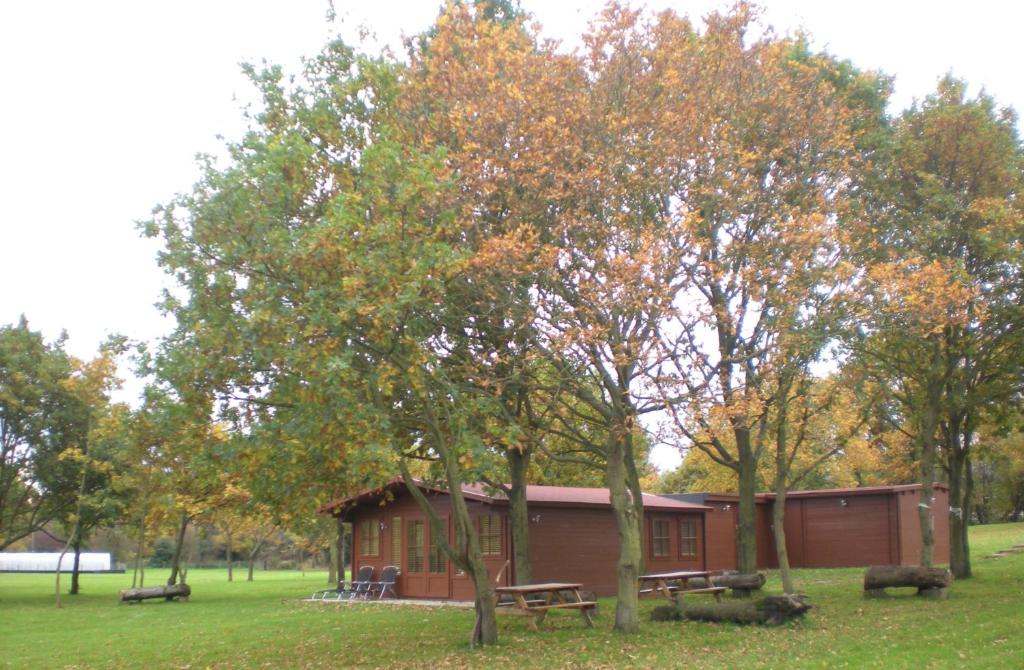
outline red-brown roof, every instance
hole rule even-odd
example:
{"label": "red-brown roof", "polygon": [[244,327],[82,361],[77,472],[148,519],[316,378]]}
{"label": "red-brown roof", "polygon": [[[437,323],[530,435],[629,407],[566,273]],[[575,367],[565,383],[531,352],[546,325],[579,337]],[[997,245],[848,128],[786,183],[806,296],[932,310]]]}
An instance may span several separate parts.
{"label": "red-brown roof", "polygon": [[[610,507],[610,494],[608,488],[527,485],[527,505],[574,507]],[[400,478],[389,482],[382,487],[365,491],[352,497],[332,502],[318,509],[321,514],[357,503],[380,499],[389,491],[393,493],[398,490],[404,490],[405,485]],[[652,510],[701,512],[711,510],[707,506],[673,499],[643,492],[644,508]],[[462,490],[465,498],[493,505],[508,505],[508,499],[502,491],[491,493],[489,488],[478,485],[463,485]],[[430,492],[448,494],[443,490],[420,482],[420,488]]]}
{"label": "red-brown roof", "polygon": [[[917,491],[921,488],[921,484],[906,484],[902,485],[892,485],[844,488],[805,490],[790,491],[786,493],[787,498],[801,498],[873,495]],[[739,499],[737,493],[724,493],[702,492],[693,495],[702,495],[706,502],[735,502]],[[776,498],[775,492],[762,492],[756,494],[757,501],[762,502]],[[937,489],[948,490],[948,486],[941,482],[936,482],[932,485]]]}

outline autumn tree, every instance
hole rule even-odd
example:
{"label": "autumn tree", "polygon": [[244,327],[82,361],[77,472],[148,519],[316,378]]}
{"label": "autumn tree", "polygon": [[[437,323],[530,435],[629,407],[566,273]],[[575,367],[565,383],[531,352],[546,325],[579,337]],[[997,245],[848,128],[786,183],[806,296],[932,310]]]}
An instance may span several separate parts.
{"label": "autumn tree", "polygon": [[985,93],[968,100],[965,83],[946,76],[935,93],[902,114],[895,122],[891,159],[884,164],[873,198],[873,215],[860,232],[862,252],[870,265],[866,285],[871,297],[863,314],[865,331],[871,335],[859,350],[876,363],[879,379],[886,379],[913,435],[924,499],[920,514],[924,540],[922,564],[932,561],[931,487],[937,464],[947,471],[950,487],[950,565],[957,578],[970,576],[967,530],[972,494],[971,449],[981,412],[1011,399],[1020,387],[1021,308],[1020,302],[1022,259],[1019,242],[1024,221],[1018,196],[1024,175],[1024,156],[1016,130],[1016,113],[999,107]]}
{"label": "autumn tree", "polygon": [[664,215],[677,221],[684,254],[680,260],[683,289],[657,331],[662,357],[650,375],[651,385],[664,401],[679,444],[701,450],[711,459],[736,473],[739,494],[738,563],[742,573],[756,570],[755,495],[758,465],[770,438],[770,415],[802,368],[817,358],[833,332],[839,302],[854,274],[844,258],[843,221],[849,217],[861,169],[875,148],[874,135],[882,117],[888,82],[823,54],[812,53],[801,38],[779,38],[760,25],[750,7],[741,3],[730,15],[710,14],[704,31],[673,42],[665,57],[667,80],[680,84],[664,88],[668,112],[659,114],[657,130],[665,139]]}
{"label": "autumn tree", "polygon": [[[267,434],[284,437],[266,457],[292,462],[276,477],[287,484],[301,480],[294,463],[308,456],[345,472],[344,484],[378,483],[389,470],[401,469],[413,495],[423,505],[442,550],[476,585],[478,621],[473,642],[494,643],[497,633],[491,592],[475,529],[461,495],[462,482],[473,481],[493,452],[487,443],[493,432],[488,417],[501,413],[492,393],[482,393],[468,368],[467,339],[460,331],[479,302],[460,300],[459,288],[476,272],[472,257],[487,250],[464,243],[473,221],[457,217],[451,201],[450,173],[438,148],[426,152],[404,142],[401,119],[387,116],[401,91],[395,64],[359,55],[337,42],[308,64],[302,81],[286,85],[277,69],[250,72],[265,100],[248,137],[231,148],[232,165],[222,170],[210,165],[194,191],[161,210],[146,231],[165,240],[164,265],[182,280],[188,299],[167,301],[180,326],[167,345],[168,371],[179,379],[179,387],[217,396],[220,414],[259,444]],[[422,496],[410,472],[409,459],[434,461],[452,499],[453,542],[447,541],[449,531]],[[304,472],[306,488],[324,481],[329,468]]]}

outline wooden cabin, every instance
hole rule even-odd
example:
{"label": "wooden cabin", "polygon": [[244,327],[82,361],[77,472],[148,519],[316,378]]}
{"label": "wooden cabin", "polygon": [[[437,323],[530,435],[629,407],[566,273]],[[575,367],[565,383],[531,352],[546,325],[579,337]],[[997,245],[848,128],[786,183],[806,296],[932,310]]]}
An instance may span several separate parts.
{"label": "wooden cabin", "polygon": [[[469,578],[451,565],[434,541],[428,519],[399,479],[380,488],[329,504],[320,509],[353,524],[352,570],[371,564],[378,574],[387,564],[400,566],[397,592],[403,597],[472,600],[474,588]],[[618,555],[617,531],[607,489],[529,485],[526,492],[529,512],[529,542],[534,582],[571,581],[580,583],[600,596],[615,595],[617,588],[615,566]],[[648,572],[689,569],[704,569],[706,542],[704,516],[709,509],[701,504],[644,493],[645,525],[644,554]],[[507,586],[515,583],[507,497],[490,494],[480,487],[466,486],[463,491],[472,519],[477,525],[486,564],[492,578]],[[451,541],[450,499],[446,491],[420,485],[433,507],[446,523]]]}
{"label": "wooden cabin", "polygon": [[[917,565],[920,559],[921,535],[917,509],[920,498],[920,484],[821,490],[795,491],[787,494],[785,517],[787,549],[791,567],[822,568],[879,565]],[[672,494],[665,497],[707,506],[707,568],[711,570],[734,569],[737,563],[735,529],[738,522],[738,497],[734,494],[695,493],[691,494]],[[778,568],[771,520],[775,494],[757,494],[757,542],[758,566],[762,568]],[[934,490],[934,562],[941,564],[949,561],[949,521],[948,486],[936,482]]]}

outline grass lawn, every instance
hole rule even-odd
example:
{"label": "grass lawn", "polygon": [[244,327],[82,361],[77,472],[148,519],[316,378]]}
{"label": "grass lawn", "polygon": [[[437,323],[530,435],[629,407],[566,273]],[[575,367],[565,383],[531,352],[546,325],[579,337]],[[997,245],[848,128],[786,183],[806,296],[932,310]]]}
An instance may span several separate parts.
{"label": "grass lawn", "polygon": [[[257,572],[255,582],[226,582],[226,570],[193,570],[189,574],[194,596],[186,603],[156,601],[130,606],[117,604],[116,590],[130,585],[130,575],[83,575],[81,596],[65,597],[63,610],[53,608],[53,575],[0,574],[0,668],[231,668],[426,667],[648,668],[1024,668],[1024,553],[987,561],[981,556],[1024,541],[1024,523],[972,528],[975,578],[954,584],[947,601],[923,600],[910,595],[878,600],[862,598],[862,569],[797,570],[797,582],[815,606],[806,619],[777,629],[691,622],[651,623],[645,614],[659,602],[645,601],[641,634],[627,637],[611,632],[615,599],[603,599],[595,629],[584,629],[576,612],[552,612],[540,633],[531,632],[519,617],[499,618],[500,645],[480,652],[467,649],[473,611],[454,608],[433,609],[365,604],[321,605],[297,601],[325,584],[326,573]],[[147,571],[147,584],[157,584],[166,572]],[[778,591],[778,579],[771,574],[767,590]]]}

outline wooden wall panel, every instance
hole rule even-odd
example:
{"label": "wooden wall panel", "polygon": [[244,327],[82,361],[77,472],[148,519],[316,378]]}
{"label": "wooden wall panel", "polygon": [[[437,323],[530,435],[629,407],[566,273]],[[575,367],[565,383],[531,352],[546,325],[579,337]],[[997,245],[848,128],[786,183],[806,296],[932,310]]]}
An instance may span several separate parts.
{"label": "wooden wall panel", "polygon": [[[615,519],[610,509],[594,509],[547,507],[533,505],[530,509],[530,552],[534,582],[581,582],[584,589],[595,591],[600,596],[613,596],[618,592],[615,567],[619,551]],[[704,569],[703,543],[704,531],[700,514],[652,513],[646,516],[670,519],[670,557],[656,559],[646,558],[646,569],[650,572],[690,569]],[[682,517],[698,520],[698,556],[694,559],[685,559],[679,556],[679,521]],[[650,553],[650,520],[645,518],[644,547],[645,557]]]}
{"label": "wooden wall panel", "polygon": [[735,503],[717,502],[705,502],[714,509],[705,515],[707,527],[706,538],[707,546],[706,557],[708,570],[714,570],[735,569],[737,560],[735,531],[737,520]]}
{"label": "wooden wall panel", "polygon": [[[901,565],[919,565],[921,552],[921,536],[918,512],[919,491],[905,491],[898,494],[900,516],[899,533],[900,531]],[[935,487],[932,506],[934,517],[934,533],[933,562],[940,565],[949,563],[949,516],[948,491],[943,487]]]}
{"label": "wooden wall panel", "polygon": [[[759,501],[756,507],[756,536],[757,566],[777,568],[778,566],[774,542],[774,533],[772,527],[772,505]],[[787,539],[787,549],[789,544]]]}
{"label": "wooden wall panel", "polygon": [[855,495],[804,499],[804,513],[805,565],[809,567],[846,567],[885,564],[890,560],[891,552],[889,520],[889,503],[886,495]]}

